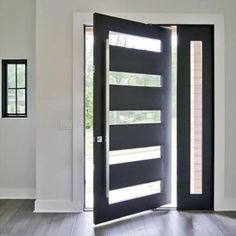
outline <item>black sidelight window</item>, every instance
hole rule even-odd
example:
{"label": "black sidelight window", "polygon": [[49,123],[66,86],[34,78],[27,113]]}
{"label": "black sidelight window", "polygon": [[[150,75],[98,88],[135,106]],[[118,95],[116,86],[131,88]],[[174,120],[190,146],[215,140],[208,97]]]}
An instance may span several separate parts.
{"label": "black sidelight window", "polygon": [[27,60],[20,60],[2,60],[2,117],[27,117]]}

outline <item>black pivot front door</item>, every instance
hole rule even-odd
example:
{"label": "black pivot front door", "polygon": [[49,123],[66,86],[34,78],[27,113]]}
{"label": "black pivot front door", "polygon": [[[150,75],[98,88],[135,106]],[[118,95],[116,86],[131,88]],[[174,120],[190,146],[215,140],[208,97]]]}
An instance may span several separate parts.
{"label": "black pivot front door", "polygon": [[171,31],[161,27],[139,23],[98,14],[94,14],[94,61],[95,66],[94,81],[94,162],[95,166],[94,181],[94,223],[96,224],[161,206],[170,202],[171,190],[171,97],[170,73],[171,53]]}

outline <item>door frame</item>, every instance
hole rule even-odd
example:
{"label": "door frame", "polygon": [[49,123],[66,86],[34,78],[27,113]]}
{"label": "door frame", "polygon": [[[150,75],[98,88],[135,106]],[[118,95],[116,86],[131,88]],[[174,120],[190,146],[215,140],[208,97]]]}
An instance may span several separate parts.
{"label": "door frame", "polygon": [[[214,144],[215,142],[214,151],[214,210],[224,210],[226,200],[224,195],[225,183],[225,47],[224,14],[185,14],[135,13],[115,13],[109,12],[104,14],[136,21],[155,24],[192,25],[214,25],[214,99]],[[84,44],[84,25],[93,25],[93,13],[80,13],[78,12],[73,14],[73,118],[72,141],[73,145],[72,152],[72,199],[81,213],[84,209],[84,165],[85,155],[84,116]]]}

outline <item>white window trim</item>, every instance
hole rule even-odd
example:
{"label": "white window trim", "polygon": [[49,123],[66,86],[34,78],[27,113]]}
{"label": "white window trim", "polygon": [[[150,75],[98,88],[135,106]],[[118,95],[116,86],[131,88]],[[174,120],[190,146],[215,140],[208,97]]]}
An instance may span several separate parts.
{"label": "white window trim", "polygon": [[[226,199],[225,196],[225,116],[225,61],[224,16],[223,14],[170,14],[148,13],[103,13],[105,14],[141,22],[145,23],[160,24],[191,24],[214,25],[214,34],[215,56],[214,60],[215,94],[215,111],[214,115],[215,117],[214,140],[215,144],[214,153],[214,209],[219,211],[222,210],[235,210],[236,203],[236,199]],[[84,202],[84,146],[85,141],[84,138],[84,25],[93,25],[93,13],[74,13],[73,22],[73,174],[72,172],[73,180],[72,186],[73,190],[73,201],[79,204],[78,208],[83,212]]]}

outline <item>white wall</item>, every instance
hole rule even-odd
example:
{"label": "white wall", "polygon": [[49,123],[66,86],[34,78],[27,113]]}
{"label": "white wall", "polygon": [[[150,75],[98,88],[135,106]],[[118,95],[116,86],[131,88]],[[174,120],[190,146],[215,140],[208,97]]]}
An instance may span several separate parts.
{"label": "white wall", "polygon": [[35,87],[34,89],[35,81],[35,1],[29,0],[23,0],[19,1],[11,0],[0,0],[0,60],[5,59],[16,59],[20,58],[28,60],[28,119],[20,119],[0,118],[0,198],[35,198],[35,114]]}
{"label": "white wall", "polygon": [[234,156],[236,152],[236,145],[233,144],[236,139],[236,128],[234,122],[236,119],[236,107],[234,102],[236,98],[234,90],[236,86],[235,78],[236,68],[234,64],[236,60],[236,32],[235,28],[236,16],[235,12],[236,8],[236,2],[232,0],[223,1],[219,0],[179,0],[177,5],[175,0],[123,0],[117,1],[105,0],[101,1],[73,0],[37,0],[36,9],[36,57],[37,83],[37,138],[36,142],[37,180],[37,195],[36,210],[49,210],[51,204],[51,210],[76,210],[76,206],[72,204],[73,197],[72,180],[72,134],[71,130],[60,130],[59,125],[61,119],[72,120],[72,22],[73,12],[79,11],[102,12],[145,12],[168,13],[221,13],[225,14],[226,46],[226,131],[225,182],[225,189],[222,189],[223,193],[227,198],[232,199],[232,204],[222,203],[221,208],[236,209],[236,189],[234,185],[236,178],[236,160]]}

